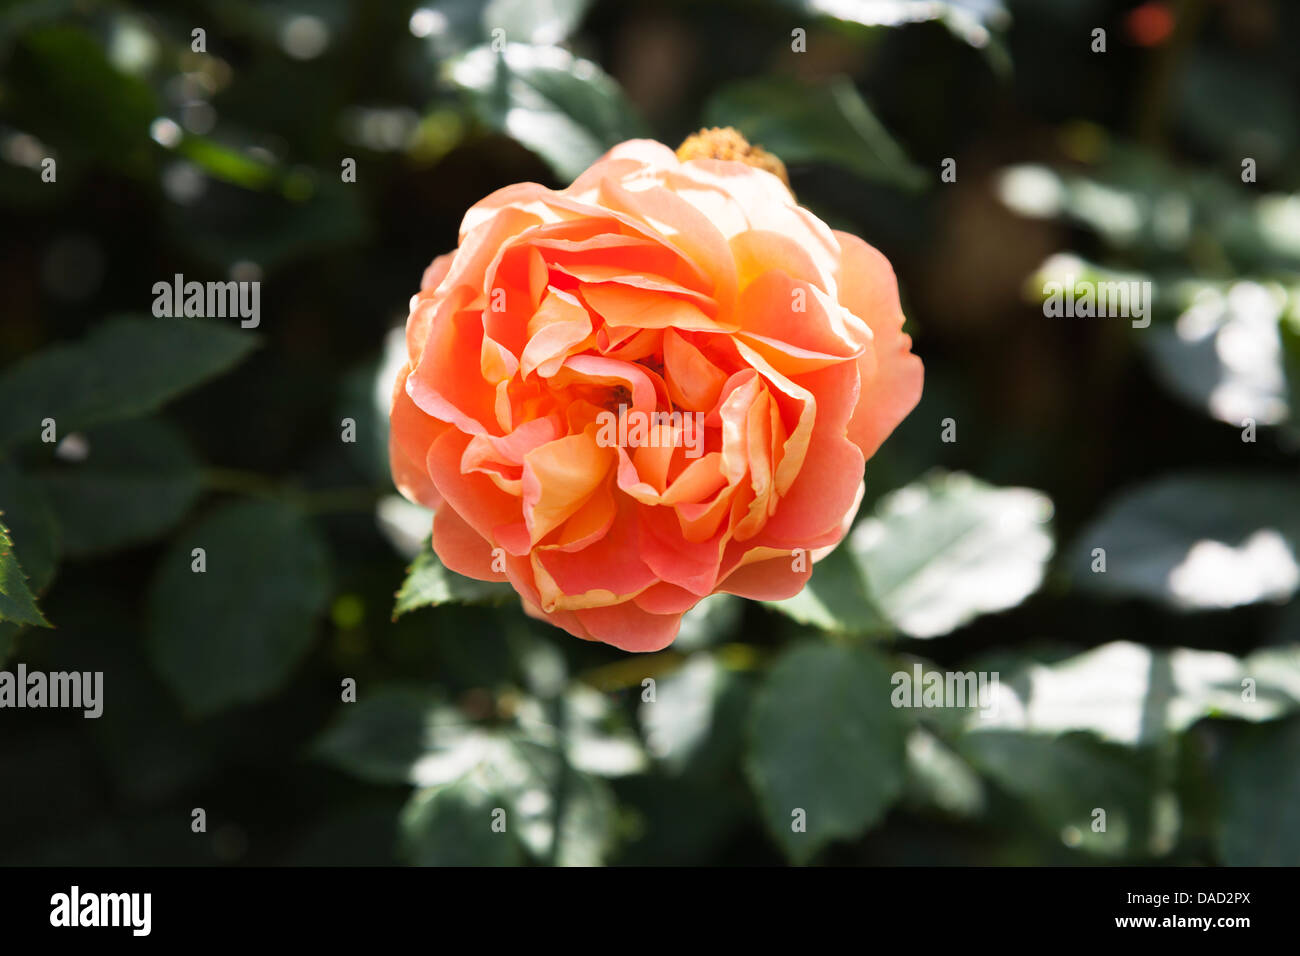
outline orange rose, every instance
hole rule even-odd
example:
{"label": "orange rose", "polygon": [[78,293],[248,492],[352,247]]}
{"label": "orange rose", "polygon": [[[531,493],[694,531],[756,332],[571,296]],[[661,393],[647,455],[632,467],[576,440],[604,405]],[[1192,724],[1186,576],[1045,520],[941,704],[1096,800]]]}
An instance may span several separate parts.
{"label": "orange rose", "polygon": [[473,578],[511,581],[527,612],[577,635],[632,651],[657,651],[675,639],[683,612],[714,591],[770,601],[795,595],[811,573],[811,561],[841,541],[862,498],[864,462],[919,400],[924,370],[910,350],[892,268],[880,253],[854,236],[834,231],[799,205],[777,175],[736,160],[682,160],[660,143],[638,140],[618,145],[561,192],[531,182],[502,188],[469,209],[462,223],[458,249],[433,261],[412,304],[406,332],[409,359],[395,382],[390,425],[393,480],[406,496],[434,509],[433,546],[446,567]]}

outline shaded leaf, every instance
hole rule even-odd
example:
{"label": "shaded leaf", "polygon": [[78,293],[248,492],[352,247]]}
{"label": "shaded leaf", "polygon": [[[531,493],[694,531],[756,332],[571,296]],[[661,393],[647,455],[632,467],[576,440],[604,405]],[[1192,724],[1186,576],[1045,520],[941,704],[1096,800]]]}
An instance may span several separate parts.
{"label": "shaded leaf", "polygon": [[1218,777],[1223,793],[1219,840],[1223,862],[1231,866],[1300,866],[1300,718],[1246,729],[1233,739],[1222,772]]}
{"label": "shaded leaf", "polygon": [[[755,702],[746,769],[759,797],[765,822],[791,861],[805,864],[831,840],[855,838],[879,821],[903,789],[905,723],[890,702],[890,674],[883,660],[863,648],[802,644],[784,653],[768,674]],[[799,811],[806,813],[806,833],[794,830]]]}
{"label": "shaded leaf", "polygon": [[138,416],[154,410],[176,396],[228,370],[248,354],[258,341],[255,336],[217,320],[168,319],[121,317],[100,322],[81,343],[52,345],[0,372],[0,449],[26,437],[34,440],[41,434],[43,418],[54,418],[60,435],[89,426]]}
{"label": "shaded leaf", "polygon": [[914,165],[872,112],[849,80],[840,78],[823,85],[810,85],[788,77],[767,77],[729,85],[714,95],[705,111],[705,125],[736,127],[751,142],[778,156],[787,166],[817,162],[839,165],[869,180],[881,181],[908,188],[920,188],[927,175]]}
{"label": "shaded leaf", "polygon": [[[1153,782],[1153,762],[1149,753],[1130,751],[1083,734],[1073,734],[1055,738],[1000,731],[966,735],[957,741],[958,752],[1005,791],[1022,802],[1030,818],[1052,835],[1081,850],[1106,856],[1141,855],[1168,850],[1170,822],[1156,818],[1156,788]],[[1093,829],[1096,809],[1105,811],[1105,830]]]}
{"label": "shaded leaf", "polygon": [[[273,693],[287,678],[312,642],[329,594],[327,551],[312,525],[295,510],[270,500],[227,504],[175,538],[154,578],[149,596],[148,645],[153,662],[164,680],[193,713],[204,715],[238,704],[253,702]],[[206,571],[198,574],[192,570],[192,548],[205,549]]]}
{"label": "shaded leaf", "polygon": [[70,555],[77,556],[113,550],[156,538],[180,522],[202,489],[199,465],[180,433],[163,422],[143,420],[113,424],[90,430],[86,436],[90,451],[87,459],[42,474],[42,481],[63,529],[64,545]]}

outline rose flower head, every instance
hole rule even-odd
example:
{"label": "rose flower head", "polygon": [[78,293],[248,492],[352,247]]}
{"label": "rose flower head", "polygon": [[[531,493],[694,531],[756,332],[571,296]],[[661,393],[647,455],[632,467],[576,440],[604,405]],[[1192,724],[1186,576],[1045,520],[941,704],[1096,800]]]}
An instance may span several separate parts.
{"label": "rose flower head", "polygon": [[528,613],[578,636],[632,651],[655,651],[672,643],[684,612],[714,592],[772,601],[798,594],[817,560],[838,544],[851,525],[863,492],[864,463],[920,399],[924,369],[911,350],[892,267],[879,252],[854,235],[832,230],[795,201],[780,163],[730,130],[692,136],[678,153],[654,141],[632,140],[615,147],[561,191],[526,182],[499,189],[465,213],[457,249],[432,261],[413,300],[406,329],[408,358],[393,386],[390,451],[394,482],[404,495],[433,509],[432,545],[447,568],[476,579],[510,581]]}

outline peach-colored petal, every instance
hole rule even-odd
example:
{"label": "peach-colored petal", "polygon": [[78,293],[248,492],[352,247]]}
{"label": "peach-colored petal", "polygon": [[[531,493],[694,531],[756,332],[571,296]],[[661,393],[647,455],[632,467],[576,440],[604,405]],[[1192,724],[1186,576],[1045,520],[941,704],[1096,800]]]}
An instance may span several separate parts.
{"label": "peach-colored petal", "polygon": [[469,525],[451,508],[444,505],[435,512],[432,528],[432,545],[440,561],[452,571],[479,580],[503,580],[503,575],[492,570],[492,559],[493,545]]}
{"label": "peach-colored petal", "polygon": [[849,435],[867,458],[871,457],[892,431],[920,401],[924,374],[921,362],[911,351],[911,338],[901,330],[904,321],[894,272],[887,259],[871,246],[851,234],[836,232],[843,254],[839,279],[845,306],[865,321],[872,330],[875,359],[874,374],[865,372],[855,412],[849,426]]}
{"label": "peach-colored petal", "polygon": [[524,456],[523,483],[523,500],[524,516],[533,544],[537,543],[576,512],[588,497],[604,479],[614,460],[610,449],[603,448],[596,442],[595,429],[591,428],[581,433],[564,437],[533,449]]}
{"label": "peach-colored petal", "polygon": [[389,449],[394,481],[403,494],[434,509],[433,546],[448,568],[477,578],[510,580],[525,611],[578,637],[634,651],[656,651],[674,640],[683,613],[715,591],[774,601],[798,593],[816,561],[843,540],[863,496],[863,462],[918,402],[924,373],[905,333],[894,273],[880,254],[857,238],[833,231],[802,207],[778,178],[735,161],[679,159],[662,144],[636,139],[612,149],[563,191],[525,182],[496,191],[465,212],[457,251],[431,262],[411,303],[407,327],[407,363],[394,382]]}
{"label": "peach-colored petal", "polygon": [[626,651],[639,652],[652,652],[661,650],[671,644],[679,631],[681,618],[679,614],[653,614],[644,610],[631,601],[609,606],[581,609],[575,612],[578,619],[591,635],[597,639]]}

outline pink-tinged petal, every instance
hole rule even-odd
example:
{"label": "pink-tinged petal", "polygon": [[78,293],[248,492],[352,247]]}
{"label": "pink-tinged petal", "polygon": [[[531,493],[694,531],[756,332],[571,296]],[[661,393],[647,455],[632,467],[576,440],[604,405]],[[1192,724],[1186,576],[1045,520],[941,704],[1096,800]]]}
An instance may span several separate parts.
{"label": "pink-tinged petal", "polygon": [[626,388],[630,393],[630,407],[645,413],[654,412],[658,402],[658,389],[648,369],[634,363],[591,355],[576,355],[566,360],[552,378],[552,384],[559,388],[577,383]]}
{"label": "pink-tinged petal", "polygon": [[710,295],[664,277],[640,272],[629,272],[629,263],[617,263],[606,265],[598,265],[582,262],[576,262],[565,265],[556,264],[552,267],[584,284],[609,284],[678,297],[690,302],[707,314],[716,313],[716,304]]}
{"label": "pink-tinged petal", "polygon": [[495,421],[494,392],[484,384],[479,376],[463,374],[465,369],[479,367],[482,339],[481,321],[476,313],[461,311],[443,320],[435,321],[421,361],[406,381],[406,391],[416,406],[430,416],[453,425],[465,432],[476,434],[489,431],[486,424]]}
{"label": "pink-tinged petal", "polygon": [[606,178],[600,182],[598,196],[602,206],[631,216],[653,229],[667,244],[682,251],[691,261],[699,264],[703,272],[713,280],[712,294],[718,304],[719,315],[728,315],[733,308],[738,284],[734,259],[726,240],[707,216],[665,188],[659,187],[631,191]]}
{"label": "pink-tinged petal", "polygon": [[[797,423],[786,440],[774,476],[776,492],[784,496],[806,466],[806,450],[813,434],[818,415],[818,400],[813,393],[779,372],[754,350],[739,340],[736,345],[738,351],[772,388],[771,395],[781,406],[797,408]],[[844,368],[848,368],[847,363],[841,363]]]}
{"label": "pink-tinged petal", "polygon": [[727,483],[721,471],[722,456],[720,452],[712,452],[688,463],[667,488],[662,496],[662,504],[669,505],[692,504],[712,499]]}
{"label": "pink-tinged petal", "polygon": [[462,474],[460,464],[471,437],[452,428],[445,428],[430,446],[426,460],[427,470],[442,498],[479,534],[490,541],[495,528],[518,521],[521,515],[519,498],[503,492],[485,475],[473,473]]}
{"label": "pink-tinged petal", "polygon": [[812,285],[777,272],[769,272],[752,282],[741,295],[738,309],[744,320],[740,337],[758,349],[771,364],[785,374],[792,375],[838,362],[854,360],[866,350],[868,343],[863,340],[864,331],[856,323],[848,324],[842,307]]}
{"label": "pink-tinged petal", "polygon": [[571,553],[580,552],[588,548],[607,534],[617,516],[618,508],[607,479],[561,527],[555,543],[540,546],[545,549],[554,549]]}
{"label": "pink-tinged petal", "polygon": [[640,518],[642,557],[657,577],[691,591],[702,597],[710,593],[716,583],[722,547],[721,535],[702,541],[689,541],[683,537],[679,522],[673,510],[660,507],[641,508]]}
{"label": "pink-tinged petal", "polygon": [[[654,277],[671,282],[675,287],[706,297],[713,286],[699,270],[683,257],[681,252],[645,235],[615,232],[577,239],[529,238],[530,247],[539,251],[551,267],[583,281],[604,280],[613,275]],[[616,219],[601,220],[605,229],[617,230],[621,225]],[[535,234],[539,236],[560,227],[539,227]]]}
{"label": "pink-tinged petal", "polygon": [[783,497],[778,507],[754,542],[782,549],[822,547],[838,535],[844,516],[853,506],[862,477],[865,461],[859,448],[841,435],[832,435],[818,428],[814,433],[805,458],[803,473]]}
{"label": "pink-tinged petal", "polygon": [[665,377],[669,395],[675,405],[690,410],[709,411],[717,402],[728,376],[681,333],[675,329],[668,329],[662,337]]}
{"label": "pink-tinged petal", "polygon": [[394,382],[393,405],[390,415],[390,429],[389,450],[391,472],[395,486],[409,500],[434,509],[441,503],[441,498],[428,474],[425,463],[429,448],[435,439],[447,426],[422,414],[406,394],[405,385],[410,369],[404,365]]}
{"label": "pink-tinged petal", "polygon": [[790,280],[813,284],[824,290],[833,283],[835,260],[830,260],[831,270],[824,273],[822,266],[808,249],[787,235],[764,229],[752,229],[733,236],[729,242],[736,261],[740,285],[742,289],[769,272],[783,273]]}
{"label": "pink-tinged petal", "polygon": [[[536,549],[531,556],[535,568],[541,571],[555,592],[549,609],[553,609],[561,596],[581,599],[584,595],[602,594],[607,597],[601,603],[634,595],[656,583],[656,575],[643,559],[635,511],[624,505],[606,533],[582,552],[572,553],[557,549]],[[539,586],[544,578],[539,573]]]}
{"label": "pink-tinged petal", "polygon": [[911,353],[911,338],[901,330],[904,322],[895,275],[887,259],[867,243],[848,233],[836,232],[843,254],[839,279],[841,300],[845,306],[867,323],[873,334],[875,369],[864,371],[857,407],[849,426],[849,435],[867,458],[871,457],[883,442],[919,402],[925,374],[920,359]]}
{"label": "pink-tinged petal", "polygon": [[614,463],[613,451],[599,446],[593,429],[558,439],[528,452],[524,457],[523,490],[524,516],[534,545],[577,511],[591,493],[599,486]]}
{"label": "pink-tinged petal", "polygon": [[590,316],[580,302],[568,293],[552,288],[543,299],[537,311],[527,322],[527,342],[520,360],[520,374],[525,377],[535,370],[544,377],[552,377],[566,359],[576,352],[585,343],[592,332]]}
{"label": "pink-tinged petal", "polygon": [[652,652],[661,650],[671,644],[680,629],[681,617],[675,614],[651,614],[630,601],[609,606],[580,609],[575,612],[579,621],[594,638],[629,652]]}
{"label": "pink-tinged petal", "polygon": [[[550,201],[557,193],[537,183],[518,183],[498,189],[471,207],[463,217],[459,232],[459,246],[474,248],[473,236],[484,224],[503,216],[528,216],[527,225],[552,222],[566,217],[558,215],[551,208]],[[511,236],[522,230],[519,224],[523,219],[507,220],[507,225],[499,226],[502,232],[496,243],[497,247]]]}
{"label": "pink-tinged petal", "polygon": [[795,570],[795,562],[791,554],[742,565],[720,582],[719,590],[754,600],[773,601],[792,597],[800,592],[812,574],[812,563],[806,559],[798,563],[805,570]]}
{"label": "pink-tinged petal", "polygon": [[694,607],[701,600],[700,596],[675,585],[661,582],[639,593],[633,600],[641,609],[654,614],[682,614]]}
{"label": "pink-tinged petal", "polygon": [[517,208],[506,207],[500,210],[462,236],[460,244],[448,271],[439,288],[443,290],[462,285],[473,287],[481,293],[488,290],[486,279],[488,270],[501,254],[508,240],[544,221],[540,215]]}
{"label": "pink-tinged petal", "polygon": [[445,277],[450,267],[454,253],[446,253],[435,258],[425,270],[423,274],[420,287],[422,291],[434,292]]}
{"label": "pink-tinged petal", "polygon": [[560,628],[572,635],[581,639],[592,642],[598,641],[581,623],[573,611],[556,611],[549,613],[544,612],[535,603],[525,599],[522,603],[525,613],[529,616]]}
{"label": "pink-tinged petal", "polygon": [[713,320],[694,302],[689,299],[638,288],[610,283],[583,283],[579,285],[584,301],[612,327],[632,326],[641,328],[694,330],[716,332],[727,331],[733,328],[730,324]]}
{"label": "pink-tinged petal", "polygon": [[452,509],[444,504],[435,513],[432,529],[432,545],[440,561],[452,571],[479,580],[504,580],[503,575],[492,570],[492,558],[493,544],[477,532]]}
{"label": "pink-tinged petal", "polygon": [[531,552],[532,544],[526,524],[521,520],[495,527],[492,531],[491,538],[509,554],[516,557],[526,557]]}
{"label": "pink-tinged petal", "polygon": [[662,330],[654,329],[636,329],[632,327],[614,329],[603,325],[597,337],[597,341],[606,340],[609,344],[603,349],[605,357],[622,361],[637,362],[654,356],[661,350],[664,334]]}

